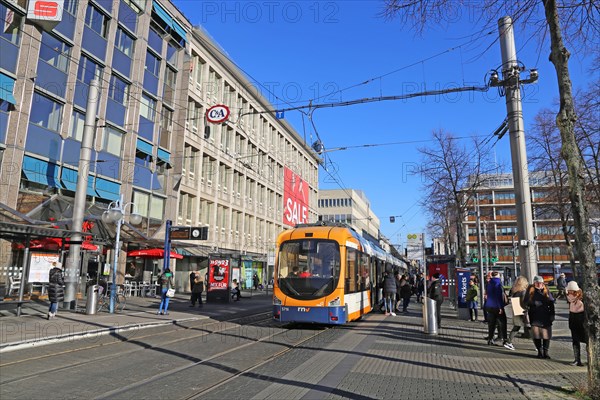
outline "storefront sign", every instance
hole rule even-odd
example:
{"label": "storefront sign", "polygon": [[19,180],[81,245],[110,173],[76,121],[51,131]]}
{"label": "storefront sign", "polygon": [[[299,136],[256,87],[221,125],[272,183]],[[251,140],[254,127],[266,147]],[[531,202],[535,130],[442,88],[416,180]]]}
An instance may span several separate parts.
{"label": "storefront sign", "polygon": [[228,289],[230,269],[230,263],[228,259],[211,259],[209,264],[209,268],[208,285],[207,291],[224,290]]}
{"label": "storefront sign", "polygon": [[27,19],[37,24],[47,31],[51,30],[62,21],[64,0],[30,0],[27,15]]}
{"label": "storefront sign", "polygon": [[213,123],[220,123],[224,122],[228,119],[230,114],[230,110],[227,106],[223,105],[216,105],[209,108],[206,113],[206,118],[208,122]]}
{"label": "storefront sign", "polygon": [[309,190],[308,183],[288,168],[284,168],[284,208],[283,223],[290,226],[295,226],[293,225],[308,223],[309,197]]}

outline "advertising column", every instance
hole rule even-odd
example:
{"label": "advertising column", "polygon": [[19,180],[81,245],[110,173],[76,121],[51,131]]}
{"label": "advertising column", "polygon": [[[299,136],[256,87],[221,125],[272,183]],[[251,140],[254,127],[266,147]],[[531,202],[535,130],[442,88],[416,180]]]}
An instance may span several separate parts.
{"label": "advertising column", "polygon": [[466,299],[467,292],[469,288],[469,282],[471,274],[470,270],[460,268],[456,268],[456,283],[457,293],[456,293],[458,312],[458,318],[464,320],[469,320],[470,318],[468,307],[468,303]]}
{"label": "advertising column", "polygon": [[219,302],[228,303],[230,300],[231,275],[230,260],[226,258],[211,258],[209,261],[208,275],[207,290],[207,303],[217,303]]}

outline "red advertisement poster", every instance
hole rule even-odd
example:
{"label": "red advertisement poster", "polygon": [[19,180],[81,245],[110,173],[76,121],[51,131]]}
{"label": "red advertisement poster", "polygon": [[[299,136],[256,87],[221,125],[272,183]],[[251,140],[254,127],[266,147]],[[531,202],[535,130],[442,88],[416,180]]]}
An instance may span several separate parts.
{"label": "red advertisement poster", "polygon": [[208,281],[208,286],[207,291],[222,290],[227,290],[229,282],[230,264],[228,259],[211,259],[209,264]]}
{"label": "red advertisement poster", "polygon": [[298,224],[308,223],[309,197],[309,190],[308,183],[288,168],[284,168],[284,194],[283,198],[284,204],[284,208],[283,223],[290,226]]}
{"label": "red advertisement poster", "polygon": [[443,297],[449,297],[448,280],[448,263],[428,263],[428,273],[429,279],[435,273],[439,273],[440,277],[442,292]]}

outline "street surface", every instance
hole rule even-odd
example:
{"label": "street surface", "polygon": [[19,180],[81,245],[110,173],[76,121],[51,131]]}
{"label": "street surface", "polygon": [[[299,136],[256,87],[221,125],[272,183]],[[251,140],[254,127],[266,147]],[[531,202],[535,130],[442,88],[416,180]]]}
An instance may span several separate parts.
{"label": "street surface", "polygon": [[[375,312],[354,323],[334,328],[306,325],[279,325],[270,318],[270,296],[260,295],[227,305],[207,304],[201,309],[190,309],[185,298],[176,299],[168,316],[155,316],[158,299],[130,298],[127,312],[119,315],[100,314],[94,315],[63,311],[56,320],[48,321],[42,318],[43,308],[29,310],[19,318],[2,313],[0,352],[0,397],[15,399],[29,399],[38,397],[112,399],[383,399],[540,399],[575,398],[572,390],[586,380],[586,369],[568,365],[572,357],[566,318],[566,304],[559,303],[550,360],[538,360],[531,340],[516,339],[516,351],[485,344],[486,325],[480,322],[458,321],[451,307],[444,307],[443,328],[438,336],[424,334],[419,304],[412,302],[410,315],[386,316]],[[72,336],[78,331],[87,332],[87,336],[77,339]],[[44,345],[60,333],[65,337]]]}

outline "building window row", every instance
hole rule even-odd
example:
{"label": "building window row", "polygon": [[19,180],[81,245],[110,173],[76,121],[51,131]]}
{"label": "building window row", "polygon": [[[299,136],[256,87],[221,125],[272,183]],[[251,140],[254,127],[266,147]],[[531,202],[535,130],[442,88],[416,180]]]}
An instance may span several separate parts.
{"label": "building window row", "polygon": [[322,208],[329,207],[351,207],[352,205],[352,199],[350,198],[343,198],[339,199],[319,199],[318,202],[318,206]]}

